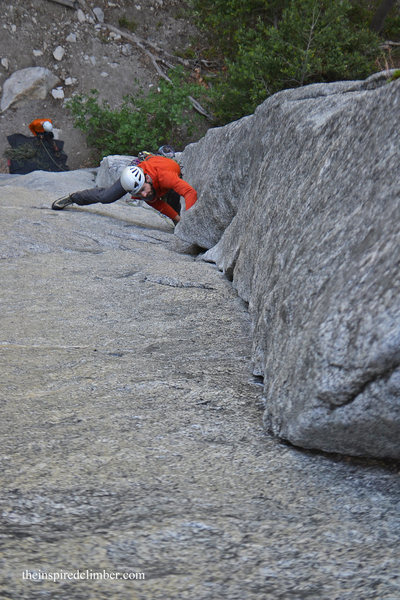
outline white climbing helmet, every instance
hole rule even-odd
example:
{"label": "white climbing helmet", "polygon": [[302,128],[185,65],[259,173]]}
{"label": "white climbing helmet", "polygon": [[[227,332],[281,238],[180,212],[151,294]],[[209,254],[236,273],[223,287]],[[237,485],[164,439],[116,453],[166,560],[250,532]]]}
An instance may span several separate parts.
{"label": "white climbing helmet", "polygon": [[145,176],[143,170],[137,166],[133,165],[125,167],[121,174],[120,181],[121,185],[127,192],[131,192],[133,194],[137,194],[142,188],[145,183]]}
{"label": "white climbing helmet", "polygon": [[42,125],[45,132],[51,132],[53,129],[52,123],[49,121],[44,121]]}

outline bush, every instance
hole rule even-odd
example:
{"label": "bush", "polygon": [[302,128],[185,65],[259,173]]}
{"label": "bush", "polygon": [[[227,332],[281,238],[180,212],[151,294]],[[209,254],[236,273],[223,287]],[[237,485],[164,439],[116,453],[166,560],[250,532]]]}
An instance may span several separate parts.
{"label": "bush", "polygon": [[252,112],[268,96],[282,89],[296,87],[310,83],[362,78],[374,71],[374,61],[378,52],[378,36],[365,28],[354,25],[350,19],[352,5],[346,0],[338,2],[307,0],[292,0],[284,10],[278,26],[267,25],[260,20],[254,29],[241,28],[236,32],[237,46],[237,55],[232,59],[226,61],[226,73],[216,86],[213,93],[215,106],[214,110],[220,121],[231,120]]}
{"label": "bush", "polygon": [[[370,30],[369,23],[376,7],[368,0],[279,0],[227,0],[190,0],[201,24],[209,29],[212,35],[221,29],[219,47],[225,58],[225,64],[212,88],[211,96],[212,110],[222,124],[253,112],[256,106],[277,91],[310,83],[362,78],[377,70],[376,60],[379,55],[379,36]],[[214,35],[213,44],[219,39]]]}
{"label": "bush", "polygon": [[254,28],[260,21],[266,24],[273,25],[279,20],[287,0],[234,0],[188,0],[197,25],[217,42],[220,49],[225,55],[236,54],[238,37],[237,32],[242,29],[247,30]]}
{"label": "bush", "polygon": [[199,92],[199,86],[185,82],[182,70],[178,68],[169,73],[172,83],[162,80],[157,88],[151,88],[146,96],[143,91],[137,96],[125,96],[122,105],[116,109],[112,109],[106,101],[100,103],[98,90],[92,90],[89,95],[76,95],[67,102],[67,106],[74,118],[74,125],[86,134],[88,145],[97,151],[97,157],[113,154],[122,154],[135,155],[142,150],[153,150],[164,144],[171,144],[177,149],[186,145],[190,139],[201,126],[202,118],[193,112],[189,98]]}

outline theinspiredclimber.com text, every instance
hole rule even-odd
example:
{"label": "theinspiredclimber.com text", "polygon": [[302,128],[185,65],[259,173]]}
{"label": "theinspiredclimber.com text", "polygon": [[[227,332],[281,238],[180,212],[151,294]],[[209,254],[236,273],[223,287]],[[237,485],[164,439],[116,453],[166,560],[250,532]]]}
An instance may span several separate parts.
{"label": "theinspiredclimber.com text", "polygon": [[39,581],[52,581],[56,582],[61,581],[103,580],[124,580],[128,581],[139,580],[145,580],[145,573],[141,572],[114,572],[103,570],[94,571],[89,569],[83,570],[79,570],[72,571],[63,571],[65,570],[55,571],[27,570],[22,572],[22,580]]}

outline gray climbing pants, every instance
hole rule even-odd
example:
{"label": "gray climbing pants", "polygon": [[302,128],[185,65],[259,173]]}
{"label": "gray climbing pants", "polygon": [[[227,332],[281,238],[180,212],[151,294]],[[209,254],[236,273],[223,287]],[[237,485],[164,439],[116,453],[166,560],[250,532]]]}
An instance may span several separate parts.
{"label": "gray climbing pants", "polygon": [[113,185],[107,188],[94,188],[72,193],[70,196],[73,202],[81,206],[84,206],[96,203],[100,203],[105,204],[115,202],[127,193],[125,189],[122,187],[119,178]]}

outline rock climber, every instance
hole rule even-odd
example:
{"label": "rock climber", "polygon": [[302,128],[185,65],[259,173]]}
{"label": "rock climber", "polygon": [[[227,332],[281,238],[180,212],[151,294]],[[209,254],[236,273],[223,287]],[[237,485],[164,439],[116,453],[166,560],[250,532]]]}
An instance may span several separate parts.
{"label": "rock climber", "polygon": [[173,200],[183,195],[186,210],[190,209],[195,203],[197,199],[197,191],[181,178],[181,168],[175,160],[163,156],[151,155],[137,165],[132,164],[124,168],[119,179],[111,186],[107,188],[94,188],[73,193],[58,199],[52,204],[52,209],[61,210],[74,203],[81,206],[99,203],[105,204],[114,202],[129,192],[133,198],[145,201],[150,206],[171,219],[175,225],[180,221],[179,208],[175,205],[178,210],[172,207]]}
{"label": "rock climber", "polygon": [[53,125],[51,119],[43,119],[37,118],[32,121],[29,125],[30,130],[34,136],[45,136],[47,133],[52,135],[49,137],[53,137]]}

